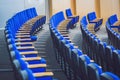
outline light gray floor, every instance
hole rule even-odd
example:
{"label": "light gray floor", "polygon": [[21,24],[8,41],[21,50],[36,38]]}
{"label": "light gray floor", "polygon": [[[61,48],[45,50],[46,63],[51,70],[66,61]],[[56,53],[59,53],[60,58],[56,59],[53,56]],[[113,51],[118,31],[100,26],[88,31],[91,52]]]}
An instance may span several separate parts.
{"label": "light gray floor", "polygon": [[77,45],[79,49],[82,49],[82,35],[79,24],[77,24],[76,28],[72,29],[69,29],[69,36],[72,41],[75,45],[76,47]]}
{"label": "light gray floor", "polygon": [[102,25],[99,31],[96,32],[97,35],[100,40],[104,42],[108,43],[108,37],[106,29],[107,28],[103,25]]}

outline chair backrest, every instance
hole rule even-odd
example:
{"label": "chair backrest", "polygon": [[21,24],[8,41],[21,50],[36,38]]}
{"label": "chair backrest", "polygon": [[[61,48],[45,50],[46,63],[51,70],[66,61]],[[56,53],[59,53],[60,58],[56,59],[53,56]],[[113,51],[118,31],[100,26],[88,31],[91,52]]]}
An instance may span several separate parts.
{"label": "chair backrest", "polygon": [[72,49],[71,53],[72,65],[74,68],[75,69],[77,69],[78,65],[79,56],[82,55],[82,52],[79,51],[79,49]]}
{"label": "chair backrest", "polygon": [[111,16],[108,18],[108,21],[111,26],[112,25],[117,21],[118,21],[117,15],[115,14]]}
{"label": "chair backrest", "polygon": [[70,8],[68,9],[66,9],[66,15],[67,17],[72,16],[72,12]]}
{"label": "chair backrest", "polygon": [[19,61],[17,59],[13,61],[13,62],[15,69],[19,71],[20,69],[21,71],[21,66]]}
{"label": "chair backrest", "polygon": [[27,68],[28,68],[27,65],[27,63],[20,58],[18,60],[20,64],[21,68],[21,70],[23,70]]}
{"label": "chair backrest", "polygon": [[78,73],[79,71],[78,75],[80,75],[81,79],[82,80],[88,80],[87,77],[88,79],[87,70],[87,66],[90,62],[90,58],[86,55],[83,55],[79,56],[79,61],[78,59],[79,63],[78,68]]}
{"label": "chair backrest", "polygon": [[113,46],[106,46],[105,50],[105,54],[106,60],[105,58],[107,66],[107,70],[112,71],[113,69],[113,50],[115,50]]}
{"label": "chair backrest", "polygon": [[65,20],[65,19],[64,15],[62,11],[59,12],[52,16],[54,17],[51,17],[50,21],[51,23],[52,28],[53,27],[57,27],[61,21]]}
{"label": "chair backrest", "polygon": [[12,50],[14,51],[10,51],[11,59],[13,60],[18,59],[22,57],[22,54],[21,56],[18,50]]}
{"label": "chair backrest", "polygon": [[94,12],[89,13],[87,15],[88,21],[91,21],[97,18],[96,15],[96,13]]}
{"label": "chair backrest", "polygon": [[114,68],[115,73],[119,76],[120,76],[120,68],[119,70],[120,64],[120,50],[114,50],[113,53],[113,65],[115,65]]}
{"label": "chair backrest", "polygon": [[88,71],[88,79],[91,80],[100,80],[100,76],[102,72],[102,69],[99,67],[100,66],[95,63],[90,63],[90,65],[89,63],[87,67]]}
{"label": "chair backrest", "polygon": [[87,27],[87,23],[88,24],[86,16],[84,16],[81,20],[80,22],[83,27]]}
{"label": "chair backrest", "polygon": [[33,72],[29,69],[24,69],[26,70],[21,70],[20,75],[21,73],[22,80],[36,80],[32,73]]}

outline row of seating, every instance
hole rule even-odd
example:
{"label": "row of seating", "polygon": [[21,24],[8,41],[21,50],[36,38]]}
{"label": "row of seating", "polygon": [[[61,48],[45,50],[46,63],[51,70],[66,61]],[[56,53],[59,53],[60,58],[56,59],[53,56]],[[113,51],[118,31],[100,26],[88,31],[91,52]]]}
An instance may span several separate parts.
{"label": "row of seating", "polygon": [[116,49],[120,49],[119,42],[120,44],[120,39],[119,41],[120,37],[119,35],[120,25],[119,26],[120,23],[118,19],[116,14],[115,14],[111,16],[110,16],[107,21],[106,24],[106,28],[108,35],[109,43],[115,47]]}
{"label": "row of seating", "polygon": [[57,60],[60,64],[62,68],[67,76],[69,80],[120,80],[120,78],[115,75],[115,74],[108,72],[103,72],[101,67],[94,62],[94,61],[90,59],[90,57],[84,54],[83,53],[81,50],[79,50],[77,46],[73,46],[75,45],[73,44],[68,35],[68,31],[65,29],[67,28],[70,21],[64,18],[63,12],[59,12],[57,13],[51,17],[50,22],[50,28],[51,36],[52,38]]}
{"label": "row of seating", "polygon": [[84,53],[85,53],[89,56],[90,56],[91,59],[95,60],[95,62],[96,62],[100,65],[102,66],[104,71],[110,71],[118,75],[119,76],[120,76],[118,68],[119,66],[119,51],[114,48],[114,47],[109,45],[105,42],[103,42],[98,38],[97,37],[97,36],[91,33],[87,28],[88,27],[90,27],[85,23],[88,23],[86,19],[86,16],[84,16],[81,20],[81,28],[83,41],[83,45],[82,48],[84,49],[82,49]]}
{"label": "row of seating", "polygon": [[17,13],[11,18],[7,21],[5,29],[6,39],[8,44],[8,48],[10,52],[11,61],[12,61],[15,72],[16,78],[18,80],[53,80],[52,75],[53,77],[53,73],[51,72],[46,72],[46,61],[45,59],[38,56],[38,52],[35,50],[33,42],[37,40],[37,36],[35,34],[42,29],[42,25],[45,24],[46,18],[46,16],[38,16],[36,11],[35,8],[30,8]]}
{"label": "row of seating", "polygon": [[[96,13],[95,12],[91,12],[87,14],[88,22],[92,24],[94,24],[93,30],[95,31],[95,32],[99,30],[101,25],[102,25],[103,21],[103,19],[101,18],[97,18]],[[79,23],[79,16],[77,16],[73,15],[71,9],[70,8],[65,10],[67,18],[68,19],[72,19],[72,24],[68,27],[73,28],[74,27],[74,23],[75,25],[78,21]]]}

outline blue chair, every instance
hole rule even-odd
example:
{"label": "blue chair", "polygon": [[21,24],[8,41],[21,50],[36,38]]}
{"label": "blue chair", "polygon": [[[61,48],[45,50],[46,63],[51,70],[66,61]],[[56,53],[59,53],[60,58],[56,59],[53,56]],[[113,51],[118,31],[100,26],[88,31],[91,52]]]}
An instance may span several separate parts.
{"label": "blue chair", "polygon": [[114,74],[110,72],[105,72],[103,73],[102,73],[100,77],[101,79],[102,80],[120,80],[120,78]]}
{"label": "blue chair", "polygon": [[75,77],[71,75],[73,75],[72,65],[72,61],[71,56],[72,58],[71,53],[72,49],[75,49],[73,45],[69,43],[67,44],[65,44],[64,55],[66,57],[64,57],[66,61],[65,64],[67,66],[65,66],[68,70],[67,76],[68,75],[70,79],[73,79]]}
{"label": "blue chair", "polygon": [[100,66],[95,63],[90,63],[90,65],[89,63],[87,67],[88,75],[88,80],[100,80],[100,76],[102,73],[102,69],[103,68],[99,67]]}
{"label": "blue chair", "polygon": [[100,25],[102,25],[103,19],[101,17],[100,19],[98,18],[97,17],[95,12],[91,12],[87,14],[87,16],[89,23],[94,23],[95,25],[94,30],[96,31],[100,29]]}
{"label": "blue chair", "polygon": [[74,28],[76,26],[74,26],[79,20],[79,16],[74,16],[72,13],[71,9],[70,8],[65,10],[66,11],[66,15],[68,19],[72,19],[71,26],[70,28]]}
{"label": "blue chair", "polygon": [[104,42],[100,42],[99,47],[99,51],[98,55],[100,58],[100,65],[102,66],[104,71],[108,70],[105,68],[107,68],[106,61],[105,63],[106,58],[105,54],[106,52],[105,51],[107,44]]}
{"label": "blue chair", "polygon": [[[31,47],[27,46],[29,47],[26,46],[22,47],[24,46],[20,47],[16,47],[16,45],[14,44],[9,44],[8,46],[10,51],[13,50],[18,50],[20,52],[24,52],[35,51],[35,49],[34,48],[30,46]],[[37,54],[33,54],[34,57],[38,55]],[[29,54],[28,53],[28,55],[29,55]],[[27,55],[26,54],[26,56],[27,56]]]}
{"label": "blue chair", "polygon": [[29,69],[24,69],[26,70],[22,70],[20,71],[21,79],[24,80],[53,80],[52,75],[53,77],[53,73],[49,72],[45,72],[41,73],[43,72],[39,73],[31,73],[33,72]]}
{"label": "blue chair", "polygon": [[113,61],[114,69],[114,73],[118,75],[119,77],[120,75],[120,69],[119,71],[120,63],[120,51],[118,50],[114,50],[113,53]]}
{"label": "blue chair", "polygon": [[[12,60],[19,59],[21,58],[24,59],[25,61],[28,62],[29,64],[40,64],[40,63],[46,63],[46,60],[44,58],[38,58],[38,59],[35,59],[35,57],[33,57],[34,59],[32,59],[32,57],[24,57],[24,56],[20,55],[20,53],[16,50],[10,52],[11,58]],[[31,59],[30,59],[31,58]]]}
{"label": "blue chair", "polygon": [[[108,18],[109,25],[110,24],[112,26],[116,25],[113,23],[115,23],[119,20],[118,19],[116,14],[113,15]],[[119,26],[118,24],[117,26]]]}
{"label": "blue chair", "polygon": [[119,25],[120,27],[120,23],[119,22],[116,14],[113,15],[108,18],[109,25],[110,23],[110,28],[118,28],[118,32],[120,30]]}
{"label": "blue chair", "polygon": [[[46,67],[45,66],[41,67],[37,64],[29,64],[24,61],[21,59],[17,59],[13,61],[14,65],[16,68],[16,69],[21,70],[23,70],[27,68],[31,69],[31,70],[33,73],[44,72],[46,71]],[[44,64],[42,64],[42,65],[46,65]],[[32,66],[32,67],[31,68],[31,66]],[[34,66],[34,67],[33,68],[33,66]],[[40,64],[40,65],[41,65],[41,64]]]}
{"label": "blue chair", "polygon": [[80,57],[83,53],[78,49],[72,49],[71,54],[71,61],[72,65],[71,63],[71,69],[73,70],[74,80],[77,79],[77,72],[79,64],[79,55]]}
{"label": "blue chair", "polygon": [[105,58],[106,56],[105,60],[107,65],[107,71],[113,71],[113,51],[115,50],[113,46],[106,46],[105,51]]}
{"label": "blue chair", "polygon": [[99,52],[99,48],[100,40],[98,38],[94,38],[96,39],[93,39],[93,46],[92,51],[93,51],[92,55],[93,53],[93,60],[95,60],[100,66],[100,59]]}
{"label": "blue chair", "polygon": [[80,57],[79,55],[78,62],[78,66],[76,74],[77,74],[77,80],[88,80],[87,67],[88,64],[91,63],[90,58],[86,55],[81,55]]}

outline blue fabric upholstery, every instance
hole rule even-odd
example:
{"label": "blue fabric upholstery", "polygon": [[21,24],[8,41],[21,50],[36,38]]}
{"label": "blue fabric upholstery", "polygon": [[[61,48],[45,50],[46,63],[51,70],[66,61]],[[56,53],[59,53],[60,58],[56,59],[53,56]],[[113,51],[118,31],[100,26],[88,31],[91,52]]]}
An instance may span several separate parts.
{"label": "blue fabric upholstery", "polygon": [[77,73],[78,77],[76,78],[83,80],[87,80],[88,79],[87,70],[87,66],[90,62],[90,58],[86,55],[83,55],[79,56],[78,64]]}
{"label": "blue fabric upholstery", "polygon": [[120,80],[120,78],[114,74],[110,72],[105,72],[101,74],[101,80]]}
{"label": "blue fabric upholstery", "polygon": [[[106,59],[105,60],[107,64],[107,70],[109,71],[113,71],[113,65],[114,67],[113,62],[113,51],[116,49],[112,46],[106,46],[105,53],[106,51],[105,57],[106,55]],[[108,66],[109,66],[109,67],[108,68]]]}
{"label": "blue fabric upholstery", "polygon": [[[37,67],[35,68],[29,68],[30,69],[31,69],[33,73],[41,72],[45,72],[46,70],[46,68],[44,66],[43,68],[41,67],[42,68]],[[21,70],[27,69],[25,68],[28,68],[27,65],[28,65],[26,62],[21,59],[18,59],[19,64],[20,62]]]}
{"label": "blue fabric upholstery", "polygon": [[102,69],[95,63],[92,63],[88,64],[88,68],[87,66],[88,70],[88,79],[91,80],[100,80],[100,76],[102,73]]}
{"label": "blue fabric upholstery", "polygon": [[86,16],[85,16],[83,17],[82,18],[80,22],[82,26],[85,26],[85,29],[88,24]]}
{"label": "blue fabric upholstery", "polygon": [[115,75],[116,73],[119,77],[120,76],[120,72],[119,74],[120,68],[119,70],[120,64],[120,50],[114,50],[113,53],[113,65],[115,65],[114,68]]}
{"label": "blue fabric upholstery", "polygon": [[68,9],[66,9],[66,15],[67,17],[72,16],[73,16],[73,15],[70,8]]}
{"label": "blue fabric upholstery", "polygon": [[111,16],[110,16],[108,20],[110,25],[112,25],[116,22],[118,21],[117,15],[115,14]]}
{"label": "blue fabric upholstery", "polygon": [[94,12],[90,12],[92,13],[88,13],[87,18],[88,16],[88,21],[92,21],[96,19],[97,17],[96,18],[96,13]]}

